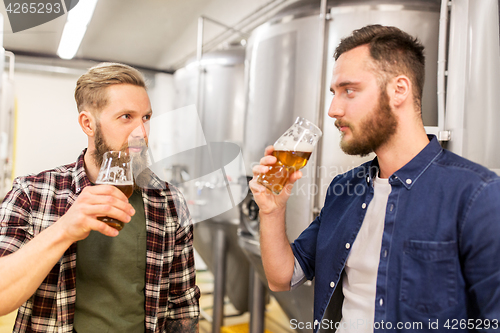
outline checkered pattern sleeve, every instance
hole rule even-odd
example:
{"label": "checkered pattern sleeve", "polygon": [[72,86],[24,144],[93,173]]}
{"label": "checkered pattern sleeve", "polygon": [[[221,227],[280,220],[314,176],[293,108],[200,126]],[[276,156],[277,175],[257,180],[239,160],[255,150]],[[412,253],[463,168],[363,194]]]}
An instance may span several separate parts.
{"label": "checkered pattern sleeve", "polygon": [[19,249],[32,238],[32,231],[30,226],[31,212],[31,203],[29,198],[22,186],[23,182],[18,179],[16,179],[11,190],[6,196],[0,207],[0,257],[13,253]]}
{"label": "checkered pattern sleeve", "polygon": [[193,224],[191,216],[186,202],[184,197],[180,191],[174,186],[169,184],[169,188],[171,192],[173,202],[175,206],[175,210],[177,214],[179,228],[183,228],[189,226]]}
{"label": "checkered pattern sleeve", "polygon": [[167,318],[172,319],[193,318],[199,316],[199,302],[200,292],[195,283],[195,272],[193,246],[193,227],[190,215],[185,201],[180,192],[173,190],[174,200],[178,217],[178,225],[175,237],[174,254],[171,270],[169,276],[170,281],[169,300]]}

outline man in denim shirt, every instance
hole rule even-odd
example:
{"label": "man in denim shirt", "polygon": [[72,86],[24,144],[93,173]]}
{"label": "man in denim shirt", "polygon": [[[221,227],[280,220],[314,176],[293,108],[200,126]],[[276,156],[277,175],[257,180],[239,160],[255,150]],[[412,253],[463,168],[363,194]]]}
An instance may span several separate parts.
{"label": "man in denim shirt", "polygon": [[[250,185],[260,209],[261,247],[263,263],[270,288],[275,291],[290,290],[306,279],[315,279],[314,333],[321,327],[344,332],[407,331],[500,331],[500,178],[491,171],[441,148],[435,136],[426,136],[421,115],[421,103],[424,74],[423,46],[414,38],[396,28],[375,25],[356,30],[336,48],[331,90],[334,95],[329,111],[342,135],[341,147],[348,154],[363,156],[375,151],[376,159],[335,178],[330,185],[322,212],[290,246],[285,231],[285,208],[294,182],[302,176],[300,170],[292,174],[287,185],[280,195],[274,195],[252,179]],[[322,320],[326,308],[330,302],[341,305],[341,320],[334,324]],[[271,155],[273,148],[268,146],[260,164],[253,169],[254,175],[265,172],[277,159]]]}

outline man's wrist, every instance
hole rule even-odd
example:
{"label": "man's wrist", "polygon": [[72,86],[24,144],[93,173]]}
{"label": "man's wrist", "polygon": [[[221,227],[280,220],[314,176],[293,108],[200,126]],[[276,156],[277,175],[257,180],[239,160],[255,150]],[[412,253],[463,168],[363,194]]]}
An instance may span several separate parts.
{"label": "man's wrist", "polygon": [[278,208],[271,211],[266,212],[266,211],[259,210],[259,216],[261,220],[273,220],[282,219],[285,217],[286,211],[286,207],[282,208]]}
{"label": "man's wrist", "polygon": [[64,247],[68,247],[73,243],[77,241],[77,239],[73,239],[68,231],[67,225],[64,224],[68,223],[64,217],[65,216],[63,216],[50,227],[49,227],[53,235],[53,240],[55,244],[60,244]]}

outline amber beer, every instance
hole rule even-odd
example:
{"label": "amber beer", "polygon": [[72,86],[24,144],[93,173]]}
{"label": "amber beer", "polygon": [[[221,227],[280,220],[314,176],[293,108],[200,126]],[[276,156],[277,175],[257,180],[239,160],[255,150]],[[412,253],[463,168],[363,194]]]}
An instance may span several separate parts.
{"label": "amber beer", "polygon": [[114,184],[114,186],[118,188],[127,198],[130,198],[133,193],[133,187],[134,189],[133,183],[129,183],[131,184],[123,184],[125,185],[118,184]]}
{"label": "amber beer", "polygon": [[[123,192],[128,199],[132,195],[134,187],[131,164],[131,157],[127,152],[121,151],[108,151],[103,154],[103,160],[95,184],[102,184],[113,185]],[[105,217],[98,217],[98,220],[102,221],[113,227],[119,231],[123,229],[125,223],[105,215]]]}
{"label": "amber beer", "polygon": [[279,195],[292,173],[304,167],[312,153],[314,147],[320,138],[322,134],[321,130],[315,125],[306,119],[298,116],[293,125],[273,144],[274,150],[273,155],[277,158],[277,162],[273,165],[269,166],[269,170],[265,173],[262,173],[257,176],[257,181],[275,194]]}
{"label": "amber beer", "polygon": [[259,175],[258,181],[277,195],[281,192],[289,177],[292,173],[302,168],[306,165],[309,158],[312,152],[293,151],[287,150],[275,150],[272,155],[277,158],[277,162],[273,165],[269,167],[269,172]]}
{"label": "amber beer", "polygon": [[[127,198],[130,198],[133,193],[134,188],[133,183],[128,184],[124,184],[108,183],[103,182],[99,184],[105,184],[112,185],[116,187],[124,193]],[[101,221],[118,230],[118,231],[122,230],[124,226],[124,222],[115,219],[110,217],[104,216],[106,217],[98,217],[97,219]]]}

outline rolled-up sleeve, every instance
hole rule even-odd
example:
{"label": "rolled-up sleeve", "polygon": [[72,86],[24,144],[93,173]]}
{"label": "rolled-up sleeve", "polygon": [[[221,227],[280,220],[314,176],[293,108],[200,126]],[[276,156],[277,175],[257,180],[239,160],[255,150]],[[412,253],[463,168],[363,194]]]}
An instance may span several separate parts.
{"label": "rolled-up sleeve", "polygon": [[171,270],[169,275],[170,285],[167,317],[170,319],[177,319],[199,317],[199,303],[200,291],[196,283],[196,275],[194,263],[194,256],[192,243],[193,239],[193,224],[183,227],[179,226],[176,235],[176,240],[174,250],[174,256]]}
{"label": "rolled-up sleeve", "polygon": [[32,233],[30,221],[31,219],[31,204],[28,196],[23,188],[22,183],[18,178],[14,182],[12,190],[7,194],[0,206],[0,257],[10,254],[18,250],[32,238]]}
{"label": "rolled-up sleeve", "polygon": [[294,268],[293,273],[290,284],[290,290],[294,290],[295,289],[301,285],[306,281],[306,277],[297,259],[298,258],[294,258]]}
{"label": "rolled-up sleeve", "polygon": [[299,263],[302,270],[308,280],[313,280],[315,273],[315,267],[316,247],[317,237],[322,216],[322,210],[320,214],[300,235],[291,245],[293,253],[297,262]]}

